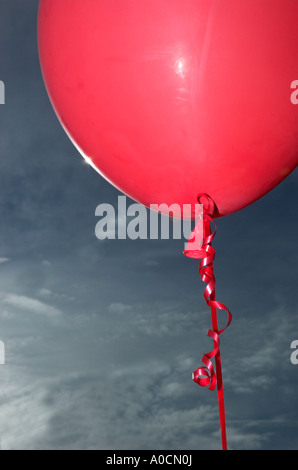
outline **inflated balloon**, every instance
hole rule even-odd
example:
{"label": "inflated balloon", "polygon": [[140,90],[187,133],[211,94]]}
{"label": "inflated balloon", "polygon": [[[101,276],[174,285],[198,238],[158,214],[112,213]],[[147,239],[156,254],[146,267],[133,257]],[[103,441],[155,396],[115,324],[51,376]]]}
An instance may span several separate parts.
{"label": "inflated balloon", "polygon": [[[211,244],[215,233],[211,231],[212,218],[230,214],[250,204],[267,193],[296,168],[298,161],[298,109],[293,98],[293,84],[298,83],[298,0],[40,0],[38,37],[41,66],[48,93],[59,120],[77,148],[91,165],[120,190],[144,205],[159,204],[195,205],[199,199],[204,208],[202,226],[194,229],[203,233],[199,245],[194,244],[191,237],[185,255],[201,259],[199,270],[202,280],[207,284],[204,297],[211,310],[213,327],[207,332],[214,343],[214,349],[202,357],[204,365],[195,371],[193,379],[199,384],[214,389],[217,384],[223,449],[227,448],[219,343],[219,336],[225,328],[219,331],[216,312],[223,311],[227,316],[227,327],[232,319],[229,310],[215,298],[215,280],[213,271],[214,249]],[[216,365],[216,372],[211,361],[214,357]]]}
{"label": "inflated balloon", "polygon": [[291,84],[298,76],[298,0],[62,0],[41,0],[39,15],[39,47],[42,70],[51,101],[63,126],[82,154],[88,158],[104,177],[129,196],[147,206],[157,203],[195,204],[198,193],[206,193],[214,200],[217,209],[215,215],[225,215],[243,208],[268,192],[296,167],[298,160],[298,109],[291,102]]}

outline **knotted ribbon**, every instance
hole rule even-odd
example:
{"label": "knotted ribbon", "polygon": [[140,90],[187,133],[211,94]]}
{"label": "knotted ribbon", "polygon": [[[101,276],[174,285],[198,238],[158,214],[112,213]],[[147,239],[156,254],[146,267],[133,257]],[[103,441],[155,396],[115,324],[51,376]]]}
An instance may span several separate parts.
{"label": "knotted ribbon", "polygon": [[[211,198],[205,194],[198,195],[198,201],[202,206],[203,211],[190,237],[186,250],[184,250],[184,254],[188,257],[201,260],[199,264],[199,273],[203,282],[207,284],[204,293],[204,298],[207,304],[211,308],[212,328],[208,330],[207,335],[213,339],[214,347],[212,351],[205,353],[202,357],[203,366],[198,368],[193,374],[193,380],[199,385],[204,387],[208,386],[211,391],[217,387],[220,423],[221,428],[222,446],[223,450],[227,450],[224,397],[223,389],[221,359],[220,356],[220,336],[230,324],[232,319],[232,315],[226,306],[216,300],[215,291],[215,279],[213,266],[213,262],[215,258],[215,249],[210,245],[215,236],[217,228],[212,217],[214,210],[214,204]],[[227,312],[228,318],[227,325],[219,331],[218,326],[217,311],[222,310]],[[215,360],[215,370],[211,360],[213,357]],[[214,227],[214,232],[211,231],[211,223]]]}

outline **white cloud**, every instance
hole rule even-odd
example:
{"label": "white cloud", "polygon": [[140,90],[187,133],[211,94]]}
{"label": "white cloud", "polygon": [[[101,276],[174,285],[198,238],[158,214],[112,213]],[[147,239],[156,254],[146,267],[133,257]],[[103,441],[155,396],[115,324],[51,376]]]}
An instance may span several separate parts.
{"label": "white cloud", "polygon": [[132,310],[132,306],[127,304],[125,304],[118,302],[120,303],[113,303],[109,305],[108,309],[111,313],[120,314],[120,315],[124,313],[130,312]]}
{"label": "white cloud", "polygon": [[2,301],[4,304],[12,306],[21,310],[25,310],[37,314],[45,315],[51,317],[55,317],[60,316],[62,312],[56,308],[52,306],[38,300],[26,296],[10,293],[7,294],[2,295]]}
{"label": "white cloud", "polygon": [[47,297],[51,296],[52,294],[51,290],[45,288],[41,288],[38,293],[40,296]]}

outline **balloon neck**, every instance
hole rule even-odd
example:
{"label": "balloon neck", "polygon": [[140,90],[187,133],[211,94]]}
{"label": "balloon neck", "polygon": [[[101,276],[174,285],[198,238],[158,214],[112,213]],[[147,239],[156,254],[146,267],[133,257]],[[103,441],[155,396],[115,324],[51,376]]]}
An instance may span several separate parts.
{"label": "balloon neck", "polygon": [[216,207],[214,202],[210,196],[204,193],[200,193],[199,195],[198,193],[197,199],[198,203],[202,205],[203,207],[203,213],[212,217],[213,216],[215,211],[215,207]]}

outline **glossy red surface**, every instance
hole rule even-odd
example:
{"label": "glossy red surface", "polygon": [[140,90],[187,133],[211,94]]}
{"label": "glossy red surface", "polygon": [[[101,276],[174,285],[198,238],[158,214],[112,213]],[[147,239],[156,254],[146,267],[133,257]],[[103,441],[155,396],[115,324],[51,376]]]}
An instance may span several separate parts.
{"label": "glossy red surface", "polygon": [[40,0],[38,35],[41,66],[45,82],[52,104],[65,130],[80,151],[104,177],[126,194],[147,206],[158,203],[196,204],[197,193],[207,193],[214,201],[217,209],[214,216],[225,215],[241,209],[267,193],[291,172],[298,164],[298,107],[291,102],[291,83],[298,78],[298,0]]}

